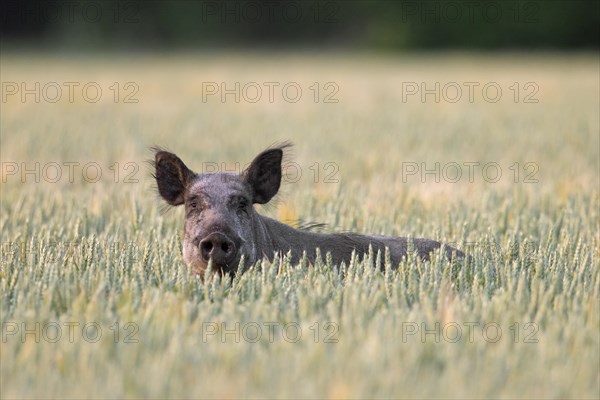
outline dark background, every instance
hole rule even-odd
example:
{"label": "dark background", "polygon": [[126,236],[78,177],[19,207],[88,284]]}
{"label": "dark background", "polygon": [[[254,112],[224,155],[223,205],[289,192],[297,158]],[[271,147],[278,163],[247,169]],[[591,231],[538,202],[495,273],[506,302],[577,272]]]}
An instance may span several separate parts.
{"label": "dark background", "polygon": [[545,0],[540,1],[508,0],[409,1],[399,0],[334,0],[278,1],[272,0],[212,1],[141,1],[137,0],[91,1],[57,1],[10,0],[1,2],[2,21],[1,29],[3,47],[63,48],[68,49],[160,49],[241,47],[264,48],[288,47],[373,49],[391,51],[406,49],[575,49],[598,48],[600,43],[599,1],[590,0]]}

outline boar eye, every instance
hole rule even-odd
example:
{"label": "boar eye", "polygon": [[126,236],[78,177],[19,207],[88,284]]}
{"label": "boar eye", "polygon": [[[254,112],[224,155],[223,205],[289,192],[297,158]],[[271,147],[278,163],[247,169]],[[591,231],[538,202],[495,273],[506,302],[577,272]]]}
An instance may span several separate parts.
{"label": "boar eye", "polygon": [[199,204],[199,199],[195,197],[191,198],[190,198],[188,202],[188,205],[190,209],[194,209],[201,208],[201,204]]}
{"label": "boar eye", "polygon": [[249,203],[248,200],[244,198],[240,198],[238,201],[238,209],[241,211],[245,211],[247,208]]}

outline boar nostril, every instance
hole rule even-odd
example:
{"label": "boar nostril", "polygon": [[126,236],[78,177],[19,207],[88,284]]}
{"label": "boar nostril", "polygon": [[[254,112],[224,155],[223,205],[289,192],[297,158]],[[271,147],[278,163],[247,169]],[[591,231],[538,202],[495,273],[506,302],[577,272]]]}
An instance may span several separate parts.
{"label": "boar nostril", "polygon": [[213,248],[213,246],[212,242],[208,241],[202,241],[200,244],[201,252],[203,259],[207,262],[210,257],[210,255]]}
{"label": "boar nostril", "polygon": [[202,250],[206,251],[210,253],[211,249],[212,251],[213,246],[212,242],[206,241],[208,242],[202,242],[201,244]]}
{"label": "boar nostril", "polygon": [[229,243],[224,243],[221,245],[221,249],[226,253],[228,253],[230,248],[231,247],[227,244]]}

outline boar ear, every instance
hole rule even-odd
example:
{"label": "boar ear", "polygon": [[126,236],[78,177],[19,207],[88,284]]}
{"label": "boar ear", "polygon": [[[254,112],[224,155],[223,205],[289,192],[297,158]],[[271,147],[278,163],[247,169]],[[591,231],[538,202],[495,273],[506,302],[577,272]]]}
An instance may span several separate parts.
{"label": "boar ear", "polygon": [[253,194],[253,203],[264,204],[270,201],[273,196],[277,193],[280,187],[282,172],[281,164],[283,155],[282,149],[278,148],[274,149],[269,149],[264,151],[257,156],[243,174],[243,179],[252,186]]}
{"label": "boar ear", "polygon": [[163,199],[173,206],[179,205],[184,202],[184,190],[195,174],[174,154],[160,149],[155,149],[155,177],[159,193]]}

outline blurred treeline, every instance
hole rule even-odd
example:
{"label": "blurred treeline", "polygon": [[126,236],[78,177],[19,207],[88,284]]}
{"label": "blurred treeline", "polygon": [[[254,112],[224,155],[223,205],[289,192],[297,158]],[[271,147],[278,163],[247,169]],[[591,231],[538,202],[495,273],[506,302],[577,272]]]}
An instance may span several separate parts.
{"label": "blurred treeline", "polygon": [[163,49],[197,47],[277,47],[281,46],[395,49],[418,49],[467,48],[482,49],[517,48],[534,49],[598,48],[600,40],[599,2],[595,0],[384,0],[200,0],[151,1],[131,0],[66,0],[62,1],[2,0],[0,7],[2,14],[1,34],[3,46],[28,46],[96,49],[117,48]]}

